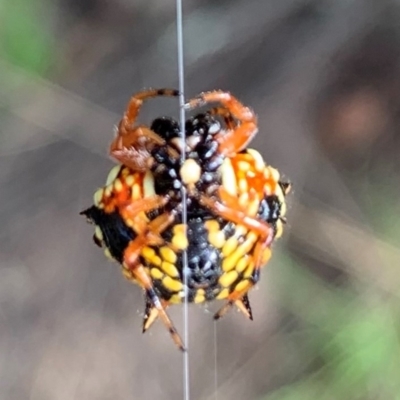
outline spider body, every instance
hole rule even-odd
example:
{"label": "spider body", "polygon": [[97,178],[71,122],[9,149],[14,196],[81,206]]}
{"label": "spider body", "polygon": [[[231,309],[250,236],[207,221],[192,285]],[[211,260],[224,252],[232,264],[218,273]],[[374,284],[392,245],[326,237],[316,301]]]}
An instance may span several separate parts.
{"label": "spider body", "polygon": [[[147,330],[157,317],[161,318],[178,346],[184,350],[183,344],[165,310],[168,305],[185,301],[200,303],[217,299],[226,299],[228,303],[214,316],[219,319],[233,303],[252,320],[252,314],[246,292],[259,280],[261,266],[270,259],[272,241],[281,235],[286,209],[285,201],[290,185],[281,181],[278,171],[266,165],[259,152],[245,148],[258,129],[253,112],[227,93],[219,91],[204,93],[188,102],[187,108],[195,108],[214,101],[222,104],[187,120],[185,125],[186,143],[181,142],[179,124],[170,117],[156,118],[150,127],[133,125],[144,98],[162,95],[176,96],[178,92],[171,90],[155,90],[139,93],[131,99],[110,149],[111,155],[122,163],[111,170],[106,185],[95,193],[93,206],[81,213],[96,225],[94,239],[96,244],[104,247],[107,255],[121,264],[126,278],[139,284],[145,291],[146,304],[143,331]],[[182,223],[182,186],[186,188],[187,224]],[[187,254],[187,271],[183,265],[183,253]],[[187,272],[187,288],[184,284],[184,271]],[[186,154],[185,161],[181,157],[184,149]]]}

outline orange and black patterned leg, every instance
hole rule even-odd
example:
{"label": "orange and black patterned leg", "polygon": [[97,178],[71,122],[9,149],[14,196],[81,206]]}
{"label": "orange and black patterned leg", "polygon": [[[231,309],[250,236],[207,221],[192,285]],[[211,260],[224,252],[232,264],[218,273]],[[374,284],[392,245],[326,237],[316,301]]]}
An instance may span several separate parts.
{"label": "orange and black patterned leg", "polygon": [[125,219],[130,219],[135,220],[138,215],[143,212],[149,212],[164,207],[168,203],[170,199],[168,196],[163,196],[155,195],[135,200],[132,202],[130,201],[125,204],[119,206],[120,213],[122,214]]}
{"label": "orange and black patterned leg", "polygon": [[242,291],[234,291],[228,296],[228,300],[226,304],[214,315],[214,319],[217,320],[219,319],[229,311],[232,306],[236,305],[239,310],[246,316],[251,320],[253,320],[253,317],[251,308],[247,293],[255,284],[259,280],[259,275],[260,265],[258,268],[254,270],[253,276],[247,287]]}
{"label": "orange and black patterned leg", "polygon": [[251,320],[253,320],[252,310],[251,307],[248,297],[247,293],[240,299],[235,301],[235,304],[240,311]]}
{"label": "orange and black patterned leg", "polygon": [[136,120],[144,101],[148,99],[163,96],[171,96],[175,97],[179,96],[179,91],[174,89],[150,89],[139,92],[132,96],[128,104],[127,109],[120,123],[121,134],[123,135],[128,130],[132,128],[135,121]]}
{"label": "orange and black patterned leg", "polygon": [[156,146],[161,146],[165,144],[165,141],[153,131],[144,125],[136,126],[134,125],[142,105],[145,100],[159,96],[179,96],[179,91],[172,89],[150,89],[138,93],[131,98],[126,111],[118,126],[117,134],[110,146],[110,155],[120,162],[136,171],[146,171],[149,166],[147,163],[152,149]]}
{"label": "orange and black patterned leg", "polygon": [[[157,311],[159,316],[168,330],[173,340],[179,348],[183,351],[185,350],[183,343],[177,331],[165,310],[165,306],[155,291],[152,280],[139,260],[141,252],[144,246],[152,245],[153,246],[162,244],[163,240],[160,235],[164,230],[174,222],[174,215],[168,214],[163,214],[149,223],[147,231],[138,236],[129,244],[124,253],[124,268],[131,272],[132,276],[145,291],[146,296]],[[149,318],[155,319],[154,312],[150,311]],[[147,322],[145,328],[149,328]]]}
{"label": "orange and black patterned leg", "polygon": [[[150,299],[146,294],[145,296],[145,310],[143,320],[142,328],[142,332],[145,333],[157,319],[159,314],[157,309],[153,304]],[[165,310],[168,306],[168,302],[164,300],[161,300],[162,306],[163,306]]]}
{"label": "orange and black patterned leg", "polygon": [[234,304],[252,321],[252,313],[247,293],[254,284],[258,281],[261,267],[267,260],[265,256],[270,255],[269,251],[266,253],[274,238],[274,229],[269,224],[254,217],[248,216],[245,210],[242,210],[236,197],[229,195],[226,191],[222,190],[223,203],[215,199],[204,195],[200,195],[200,203],[208,208],[217,215],[227,220],[243,226],[260,236],[261,242],[257,244],[254,254],[254,271],[248,286],[243,291],[234,291],[228,297],[228,302],[215,314],[214,319],[220,319],[230,308]]}
{"label": "orange and black patterned leg", "polygon": [[202,106],[211,102],[220,102],[224,108],[226,108],[233,117],[238,120],[239,124],[235,129],[229,129],[218,134],[216,138],[219,143],[219,150],[221,154],[230,157],[244,149],[258,131],[256,116],[252,110],[241,103],[233,96],[229,92],[219,91],[212,91],[203,93],[191,100],[186,105],[187,108],[191,109]]}
{"label": "orange and black patterned leg", "polygon": [[200,195],[200,203],[209,209],[214,213],[219,216],[229,221],[242,225],[248,229],[258,234],[265,242],[267,247],[271,244],[274,238],[274,231],[272,227],[267,223],[256,218],[248,216],[245,211],[243,211],[238,208],[227,205],[220,202],[214,198],[209,197],[204,195]]}
{"label": "orange and black patterned leg", "polygon": [[126,130],[123,134],[121,133],[122,129],[118,130],[117,135],[110,145],[109,153],[111,157],[115,159],[120,163],[130,168],[135,171],[144,172],[148,170],[149,166],[148,162],[151,155],[151,150],[156,146],[164,146],[166,141],[146,126],[139,126],[130,130]]}
{"label": "orange and black patterned leg", "polygon": [[224,120],[225,124],[228,129],[234,129],[237,125],[237,123],[229,111],[229,110],[223,107],[214,107],[208,111],[209,114],[215,116],[213,115],[218,115],[222,117]]}
{"label": "orange and black patterned leg", "polygon": [[226,304],[218,310],[218,312],[213,316],[216,321],[226,314],[234,304],[238,307],[238,309],[242,312],[251,320],[253,320],[252,312],[248,298],[247,293],[254,284],[255,283],[251,283],[246,289],[245,291],[239,292],[235,291],[228,296],[228,300]]}
{"label": "orange and black patterned leg", "polygon": [[214,320],[220,319],[234,304],[251,320],[253,320],[252,312],[249,300],[247,294],[250,289],[259,281],[260,277],[260,272],[261,268],[266,261],[268,261],[270,253],[271,252],[267,251],[268,259],[264,258],[265,251],[269,246],[266,241],[257,244],[254,254],[254,262],[255,264],[253,272],[248,285],[246,288],[240,291],[234,291],[228,296],[228,300],[226,304],[214,315]]}

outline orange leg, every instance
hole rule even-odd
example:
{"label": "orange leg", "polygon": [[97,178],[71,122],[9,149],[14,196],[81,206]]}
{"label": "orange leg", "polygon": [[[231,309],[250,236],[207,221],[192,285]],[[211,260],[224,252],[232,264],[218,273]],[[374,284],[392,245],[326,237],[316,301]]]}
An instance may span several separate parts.
{"label": "orange leg", "polygon": [[150,157],[150,152],[156,145],[161,146],[165,144],[165,141],[154,132],[145,126],[139,126],[129,130],[120,128],[119,127],[117,135],[110,145],[109,155],[122,164],[127,166],[135,171],[145,172],[149,168],[148,161]]}
{"label": "orange leg", "polygon": [[[151,301],[148,296],[146,296],[145,301],[145,309],[142,328],[143,326],[142,332],[145,333],[157,319],[159,315],[158,311],[155,307]],[[164,300],[161,300],[162,305],[165,310],[168,306],[168,302]]]}
{"label": "orange leg", "polygon": [[246,211],[242,210],[236,197],[229,195],[226,191],[222,189],[221,197],[223,198],[223,203],[209,197],[202,195],[200,197],[200,202],[212,211],[225,219],[244,226],[248,229],[256,233],[260,236],[262,241],[256,246],[254,257],[255,266],[252,281],[248,287],[240,292],[235,291],[228,296],[228,302],[215,314],[214,319],[220,319],[231,307],[234,303],[249,319],[253,319],[250,305],[247,294],[250,288],[258,281],[260,269],[263,263],[262,257],[265,248],[271,245],[274,237],[274,232],[272,227],[267,223],[252,217],[247,216]]}
{"label": "orange leg", "polygon": [[246,228],[255,232],[264,240],[265,240],[266,246],[269,246],[272,242],[274,238],[274,232],[272,227],[267,223],[256,218],[251,217],[247,216],[246,212],[237,207],[232,207],[228,205],[222,203],[213,198],[204,195],[200,195],[200,203],[208,208],[213,212],[219,216],[229,221],[245,226]]}
{"label": "orange leg", "polygon": [[164,145],[165,141],[160,136],[144,125],[134,126],[143,102],[147,99],[159,96],[179,96],[179,91],[172,89],[152,89],[140,92],[133,96],[128,104],[127,109],[120,122],[117,131],[117,135],[110,145],[110,155],[123,164],[137,171],[145,171],[148,167],[147,162],[150,156],[151,150],[157,145]]}
{"label": "orange leg", "polygon": [[241,103],[233,96],[229,92],[217,91],[212,91],[203,93],[191,100],[186,105],[187,108],[191,109],[202,106],[211,102],[218,102],[222,104],[234,118],[238,120],[239,124],[238,128],[223,131],[215,137],[219,143],[219,149],[221,154],[230,157],[245,148],[252,139],[258,130],[256,116],[252,110]]}
{"label": "orange leg", "polygon": [[120,123],[121,134],[123,134],[132,127],[137,117],[142,106],[144,101],[148,99],[153,98],[160,96],[179,96],[179,91],[174,89],[150,89],[139,92],[133,96],[131,98],[128,104],[127,109]]}
{"label": "orange leg", "polygon": [[251,308],[247,293],[243,295],[243,296],[240,300],[236,300],[235,303],[235,304],[241,312],[251,320],[253,320],[253,317]]}
{"label": "orange leg", "polygon": [[144,246],[153,245],[161,245],[163,241],[160,235],[167,227],[173,223],[175,217],[168,214],[163,214],[149,223],[147,232],[141,234],[129,244],[124,253],[124,267],[131,271],[135,279],[145,291],[147,297],[156,311],[157,315],[150,309],[150,314],[144,322],[144,329],[147,329],[158,315],[161,319],[168,330],[173,340],[182,351],[185,351],[183,343],[177,331],[165,310],[165,303],[158,296],[154,288],[152,280],[139,260],[140,254]]}
{"label": "orange leg", "polygon": [[120,210],[124,215],[125,217],[133,219],[141,212],[148,212],[153,210],[158,209],[166,205],[169,200],[169,196],[163,196],[155,195],[136,200],[132,202],[128,202],[122,206],[120,206]]}
{"label": "orange leg", "polygon": [[237,124],[235,120],[229,111],[229,110],[223,107],[214,107],[208,111],[209,114],[215,116],[213,115],[218,115],[222,117],[223,118],[227,128],[230,130],[236,128]]}
{"label": "orange leg", "polygon": [[241,312],[242,312],[251,320],[253,320],[252,312],[247,294],[250,289],[257,283],[260,277],[260,270],[264,262],[263,258],[263,254],[265,250],[268,246],[267,241],[263,241],[265,242],[258,243],[254,254],[254,260],[255,264],[253,273],[250,279],[249,284],[244,290],[240,291],[234,291],[228,296],[228,300],[226,304],[213,316],[215,320],[219,319],[235,304]]}
{"label": "orange leg", "polygon": [[239,292],[235,291],[228,296],[228,300],[226,304],[214,315],[214,319],[217,320],[221,318],[234,304],[251,320],[253,320],[252,312],[248,298],[247,293],[254,284],[255,283],[251,283],[244,291]]}

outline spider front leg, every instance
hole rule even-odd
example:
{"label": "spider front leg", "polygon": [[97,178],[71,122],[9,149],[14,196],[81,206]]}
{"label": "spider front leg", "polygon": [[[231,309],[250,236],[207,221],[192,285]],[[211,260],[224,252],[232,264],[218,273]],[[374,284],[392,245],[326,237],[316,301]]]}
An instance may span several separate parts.
{"label": "spider front leg", "polygon": [[140,92],[133,96],[128,104],[127,109],[117,128],[116,135],[110,146],[110,155],[120,162],[136,171],[140,171],[144,172],[148,167],[147,163],[150,157],[151,150],[156,146],[161,146],[166,143],[160,136],[144,125],[136,126],[134,124],[137,118],[143,102],[147,99],[159,96],[179,96],[179,91],[172,89],[152,89]]}
{"label": "spider front leg", "polygon": [[151,278],[140,261],[140,254],[145,246],[154,246],[161,245],[164,241],[160,236],[163,231],[175,221],[175,215],[165,213],[154,219],[148,224],[146,229],[133,240],[130,243],[124,252],[123,262],[123,266],[125,270],[131,273],[133,279],[145,290],[145,294],[150,304],[146,306],[146,313],[143,325],[143,331],[147,330],[156,317],[160,317],[178,348],[185,352],[185,349],[182,340],[168,315],[165,310],[166,304],[158,295],[155,290]]}
{"label": "spider front leg", "polygon": [[139,92],[132,96],[128,104],[127,109],[119,125],[119,130],[122,135],[126,134],[132,128],[134,123],[145,100],[152,98],[164,96],[171,96],[175,97],[179,96],[179,91],[175,89],[150,89]]}
{"label": "spider front leg", "polygon": [[191,109],[205,105],[211,102],[218,102],[222,104],[223,108],[227,109],[231,115],[238,121],[238,125],[233,129],[224,130],[219,134],[215,136],[219,144],[219,150],[222,155],[229,157],[233,156],[240,151],[243,150],[252,139],[258,131],[257,122],[257,118],[252,110],[241,103],[233,96],[229,92],[219,91],[212,91],[203,93],[191,100],[186,105],[187,108]]}

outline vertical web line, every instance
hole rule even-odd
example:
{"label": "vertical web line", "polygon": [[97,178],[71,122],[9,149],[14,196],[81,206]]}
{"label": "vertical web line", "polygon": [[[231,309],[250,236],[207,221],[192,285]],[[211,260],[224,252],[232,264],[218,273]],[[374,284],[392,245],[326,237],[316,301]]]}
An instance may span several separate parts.
{"label": "vertical web line", "polygon": [[[179,103],[180,115],[179,113],[181,139],[183,143],[181,156],[183,165],[186,158],[186,151],[185,146],[186,140],[185,123],[186,119],[185,114],[184,76],[183,36],[183,26],[182,3],[183,0],[176,0],[177,35],[178,76],[179,80]],[[190,400],[189,364],[189,342],[188,327],[189,323],[188,316],[188,261],[187,252],[186,249],[183,253],[182,264],[183,262],[183,276],[185,296],[183,307],[183,339],[187,350],[183,353],[183,386],[184,400]],[[182,192],[182,224],[187,227],[187,197],[186,188],[182,185],[181,194]]]}
{"label": "vertical web line", "polygon": [[214,396],[214,400],[218,400],[218,363],[217,344],[217,321],[214,320],[214,392],[215,390]]}

